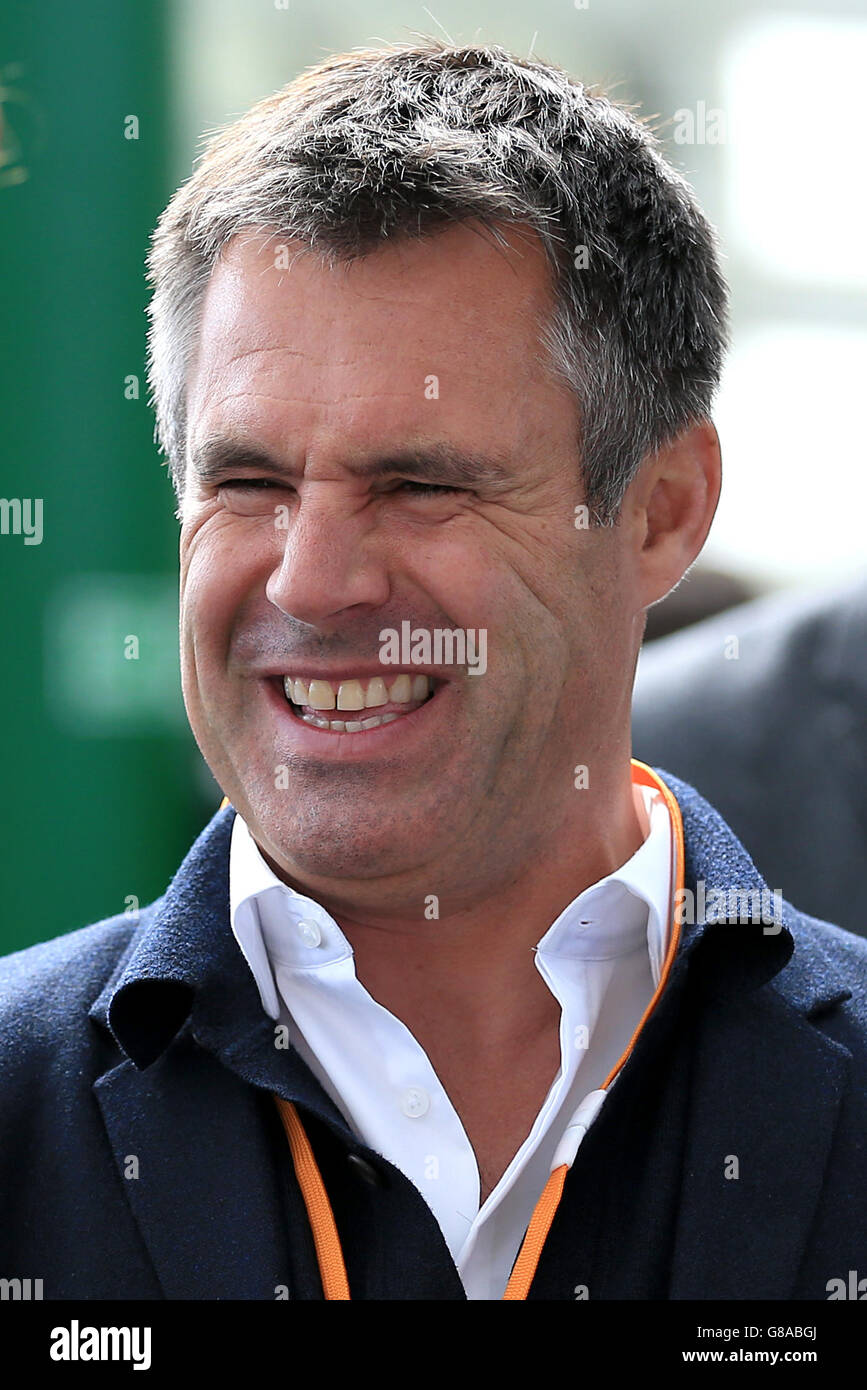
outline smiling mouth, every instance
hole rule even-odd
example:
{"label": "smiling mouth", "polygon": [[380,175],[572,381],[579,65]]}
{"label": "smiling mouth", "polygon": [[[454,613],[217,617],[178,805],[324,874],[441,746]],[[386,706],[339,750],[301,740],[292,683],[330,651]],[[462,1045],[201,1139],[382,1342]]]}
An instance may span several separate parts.
{"label": "smiling mouth", "polygon": [[307,679],[290,675],[278,679],[289,708],[298,719],[316,728],[336,733],[358,733],[377,728],[408,716],[433,698],[441,683],[430,676],[401,672],[387,680],[381,676],[367,677],[348,677],[335,681],[318,678]]}

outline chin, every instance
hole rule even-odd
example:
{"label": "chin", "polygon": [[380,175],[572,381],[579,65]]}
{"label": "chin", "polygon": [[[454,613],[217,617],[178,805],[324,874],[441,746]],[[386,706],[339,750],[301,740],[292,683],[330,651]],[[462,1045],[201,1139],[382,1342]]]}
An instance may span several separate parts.
{"label": "chin", "polygon": [[316,879],[372,879],[410,872],[419,867],[420,850],[429,861],[432,845],[429,833],[421,841],[417,832],[409,832],[405,823],[380,824],[374,832],[368,823],[375,813],[368,807],[362,820],[354,813],[348,816],[337,814],[325,807],[319,814],[265,815],[250,827],[254,837],[274,862],[279,864],[290,877],[299,874]]}

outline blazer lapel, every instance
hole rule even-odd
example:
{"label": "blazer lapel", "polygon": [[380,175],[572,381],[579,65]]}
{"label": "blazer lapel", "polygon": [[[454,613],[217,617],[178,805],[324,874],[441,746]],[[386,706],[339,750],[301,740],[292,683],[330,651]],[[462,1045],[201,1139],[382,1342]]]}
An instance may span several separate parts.
{"label": "blazer lapel", "polygon": [[274,1299],[280,1286],[289,1287],[284,1211],[258,1093],[242,1086],[188,1038],[173,1053],[142,1072],[128,1059],[98,1080],[94,1090],[137,1225],[167,1299]]}
{"label": "blazer lapel", "polygon": [[703,1021],[699,1054],[694,1060],[694,1078],[670,1291],[674,1299],[787,1299],[792,1297],[803,1252],[820,1197],[851,1054],[819,1033],[780,1000],[757,1009],[748,1001],[732,1009],[711,1004]]}
{"label": "blazer lapel", "polygon": [[[848,1050],[820,1032],[810,1019],[851,995],[832,963],[823,953],[810,922],[785,903],[779,933],[732,919],[712,924],[702,921],[687,929],[684,950],[691,957],[689,971],[701,993],[670,1291],[671,1299],[787,1299],[793,1296],[801,1260],[818,1205],[852,1057]],[[762,890],[766,885],[730,829],[691,788],[664,773],[681,806],[687,852],[687,883]]]}
{"label": "blazer lapel", "polygon": [[93,1088],[132,1211],[167,1299],[276,1299],[292,1284],[303,1297],[317,1297],[318,1275],[314,1259],[308,1289],[297,1266],[291,1272],[286,1230],[286,1206],[307,1224],[271,1091],[308,1108],[351,1143],[354,1138],[343,1117],[295,1051],[276,1048],[274,1026],[263,1010],[255,982],[232,934],[228,910],[228,858],[233,809],[218,813],[192,848],[163,899],[149,909],[118,977],[109,982],[91,1009],[91,1018],[109,1031],[125,1056],[96,1080]]}

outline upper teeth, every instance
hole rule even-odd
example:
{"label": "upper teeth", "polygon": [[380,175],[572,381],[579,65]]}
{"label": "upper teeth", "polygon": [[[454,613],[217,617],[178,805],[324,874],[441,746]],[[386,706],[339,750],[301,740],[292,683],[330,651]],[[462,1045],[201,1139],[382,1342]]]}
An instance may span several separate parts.
{"label": "upper teeth", "polygon": [[358,710],[381,706],[390,702],[401,703],[424,700],[431,691],[431,679],[426,675],[410,676],[404,673],[399,675],[387,686],[385,680],[378,676],[368,679],[366,690],[363,683],[365,678],[345,680],[334,682],[317,678],[308,682],[288,676],[284,677],[284,689],[287,696],[293,703],[319,710]]}

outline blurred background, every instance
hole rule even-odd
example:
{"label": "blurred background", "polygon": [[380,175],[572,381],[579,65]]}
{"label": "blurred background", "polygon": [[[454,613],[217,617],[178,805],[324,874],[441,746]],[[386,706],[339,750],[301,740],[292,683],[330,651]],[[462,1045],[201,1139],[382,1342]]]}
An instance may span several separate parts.
{"label": "blurred background", "polygon": [[4,664],[0,729],[4,790],[1,954],[145,903],[159,894],[221,798],[188,731],[180,693],[177,648],[177,525],[170,485],[154,445],[145,384],[145,252],[152,227],[176,186],[188,176],[205,131],[220,126],[330,52],[431,32],[459,42],[492,42],[549,60],[652,116],[669,158],[691,183],[721,238],[732,295],[733,345],[717,410],[725,473],[723,497],[703,560],[671,598],[651,611],[648,641],[754,596],[832,585],[864,569],[865,449],[858,422],[867,366],[863,73],[867,70],[867,3],[730,0],[724,5],[696,5],[693,0],[435,0],[432,9],[400,0],[355,4],[347,0],[150,0],[147,5],[88,0],[73,5],[6,0],[0,20],[0,443],[3,498],[42,499],[42,535],[8,509],[1,541]]}

